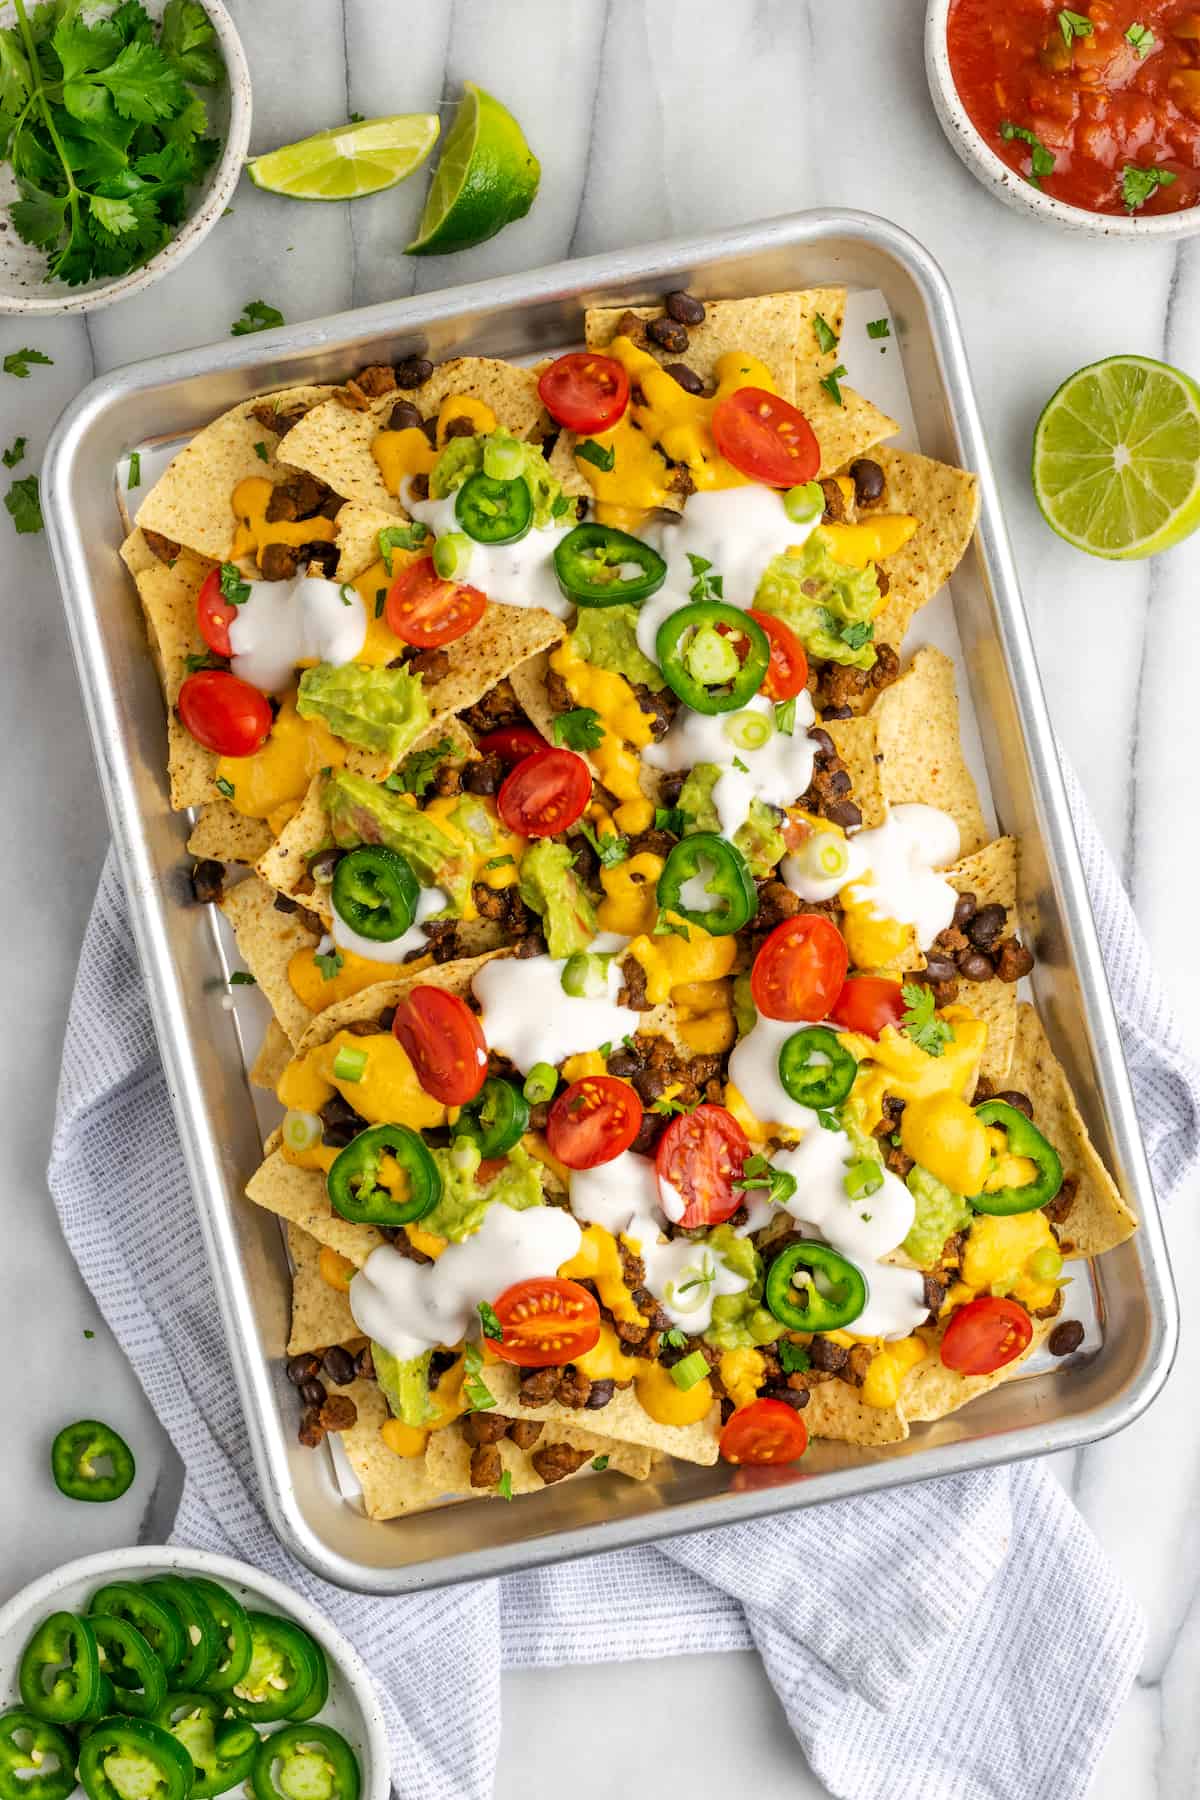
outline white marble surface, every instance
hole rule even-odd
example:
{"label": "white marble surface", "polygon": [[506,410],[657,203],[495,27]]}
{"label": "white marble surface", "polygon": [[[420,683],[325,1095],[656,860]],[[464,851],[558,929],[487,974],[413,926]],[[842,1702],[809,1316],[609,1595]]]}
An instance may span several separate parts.
{"label": "white marble surface", "polygon": [[[466,76],[494,89],[517,111],[544,166],[534,213],[489,245],[452,261],[408,262],[400,253],[420,206],[422,182],[349,208],[285,204],[242,183],[232,213],[184,268],[151,292],[85,321],[0,322],[0,353],[30,343],[55,358],[24,382],[0,375],[0,444],[26,433],[34,468],[56,413],[93,374],[145,355],[222,337],[247,300],[268,299],[291,321],[411,291],[808,206],[844,204],[880,211],[915,232],[941,261],[957,294],[1053,712],[1185,1020],[1200,1008],[1200,961],[1188,949],[1199,863],[1186,819],[1200,762],[1195,605],[1200,584],[1200,541],[1147,565],[1105,566],[1069,551],[1040,522],[1026,478],[1031,429],[1044,399],[1077,365],[1119,350],[1160,356],[1200,374],[1200,240],[1178,248],[1124,247],[1061,236],[1004,209],[978,188],[939,135],[923,85],[920,0],[229,0],[245,39],[255,83],[255,148],[266,148],[347,117],[446,105]],[[0,1090],[6,1095],[0,1317],[6,1400],[0,1495],[0,1597],[69,1554],[165,1534],[176,1481],[174,1459],[60,1241],[44,1180],[61,1037],[76,955],[107,835],[48,558],[42,540],[16,537],[0,514],[6,569],[0,687],[12,920],[4,963]],[[1200,1569],[1193,1521],[1200,1462],[1193,1396],[1200,1373],[1200,1334],[1186,1311],[1181,1356],[1164,1398],[1124,1436],[1062,1460],[1057,1471],[1146,1605],[1151,1625],[1147,1662],[1105,1754],[1094,1790],[1101,1800],[1192,1795],[1199,1779]],[[726,1792],[733,1778],[763,1799],[819,1793],[751,1656],[513,1676],[506,1684],[506,1734],[497,1793],[532,1800],[561,1792],[554,1747],[561,1742],[578,1800],[609,1794],[612,1760],[580,1758],[570,1746],[597,1723],[671,1772],[666,1792]],[[127,1499],[109,1508],[83,1509],[55,1498],[45,1472],[47,1443],[58,1423],[95,1409],[135,1445],[142,1475]],[[1176,1202],[1169,1232],[1184,1294],[1200,1271],[1193,1193]],[[654,1713],[639,1705],[647,1678],[656,1684]]]}

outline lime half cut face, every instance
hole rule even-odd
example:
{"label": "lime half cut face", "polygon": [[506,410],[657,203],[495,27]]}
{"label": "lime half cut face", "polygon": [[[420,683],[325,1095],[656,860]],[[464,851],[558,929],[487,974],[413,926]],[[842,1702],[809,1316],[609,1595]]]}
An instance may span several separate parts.
{"label": "lime half cut face", "polygon": [[375,118],[335,127],[251,160],[246,166],[252,179],[260,188],[289,197],[311,200],[347,200],[386,190],[415,171],[428,155],[440,131],[436,114],[414,114]]}
{"label": "lime half cut face", "polygon": [[1035,497],[1048,523],[1063,539],[1090,554],[1111,559],[1144,558],[1179,543],[1200,525],[1200,386],[1187,375],[1164,363],[1137,356],[1116,356],[1084,367],[1062,384],[1041,413],[1034,436],[1032,474]]}

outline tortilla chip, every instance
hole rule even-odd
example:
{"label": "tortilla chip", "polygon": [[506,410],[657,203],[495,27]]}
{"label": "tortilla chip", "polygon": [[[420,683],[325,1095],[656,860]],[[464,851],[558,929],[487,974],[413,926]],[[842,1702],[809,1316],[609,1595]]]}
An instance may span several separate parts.
{"label": "tortilla chip", "polygon": [[387,1240],[374,1227],[345,1220],[333,1211],[329,1202],[324,1174],[319,1170],[300,1168],[286,1161],[281,1150],[273,1149],[246,1185],[246,1195],[255,1204],[298,1226],[321,1244],[327,1245],[361,1268],[372,1252]]}
{"label": "tortilla chip", "polygon": [[483,618],[473,630],[453,645],[451,668],[440,681],[424,686],[435,722],[450,714],[460,713],[476,703],[517,666],[562,640],[567,633],[563,622],[541,608],[489,603]]}
{"label": "tortilla chip", "polygon": [[290,1222],[287,1227],[287,1242],[293,1266],[292,1283],[292,1325],[287,1350],[288,1357],[362,1339],[363,1335],[354,1320],[346,1293],[331,1286],[319,1273],[320,1242]]}
{"label": "tortilla chip", "polygon": [[[282,443],[252,415],[262,396],[231,409],[195,435],[177,455],[137,509],[137,524],[144,530],[153,530],[219,563],[230,558],[237,521],[232,511],[231,497],[237,482],[250,477],[264,477],[277,484],[288,478],[291,471],[281,453]],[[328,386],[286,389],[273,397],[281,407],[318,404],[332,391]],[[265,444],[268,458],[264,461],[255,446]]]}
{"label": "tortilla chip", "polygon": [[502,952],[493,950],[475,957],[459,959],[439,965],[410,971],[403,976],[380,982],[312,1016],[298,1047],[301,1054],[332,1039],[338,1031],[351,1024],[373,1020],[386,1008],[397,1006],[415,985],[436,986],[463,998],[469,994],[472,980],[478,969]]}
{"label": "tortilla chip", "polygon": [[142,569],[135,579],[167,705],[168,767],[171,806],[176,811],[213,799],[217,756],[199,744],[183,726],[175,709],[179,691],[187,675],[187,657],[207,653],[196,619],[196,597],[211,565],[189,551],[183,551],[171,566],[155,558],[153,564]]}
{"label": "tortilla chip", "polygon": [[965,1376],[945,1367],[937,1353],[945,1327],[940,1328],[936,1338],[930,1340],[931,1354],[908,1373],[901,1390],[899,1409],[909,1424],[934,1421],[956,1411],[971,1400],[1010,1379],[1020,1371],[1023,1363],[1036,1353],[1058,1320],[1035,1320],[1030,1345],[1019,1357],[988,1375]]}
{"label": "tortilla chip", "polygon": [[866,451],[874,451],[881,439],[892,435],[900,429],[899,424],[846,384],[840,384],[840,404],[821,383],[822,377],[803,368],[798,374],[796,404],[808,420],[818,440],[821,456],[818,477],[830,476]]}
{"label": "tortilla chip", "polygon": [[1065,1254],[1092,1258],[1128,1239],[1138,1224],[1094,1147],[1064,1071],[1049,1044],[1040,1020],[1032,1005],[1021,1004],[1018,1014],[1015,1049],[1007,1080],[1010,1087],[1028,1095],[1033,1105],[1036,1124],[1060,1155],[1065,1176],[1074,1177],[1078,1184],[1073,1202],[1060,1228]]}
{"label": "tortilla chip", "polygon": [[343,1391],[353,1400],[358,1412],[357,1424],[339,1435],[343,1450],[362,1488],[364,1509],[371,1520],[386,1520],[428,1509],[446,1500],[427,1471],[425,1456],[401,1457],[390,1450],[379,1434],[390,1413],[386,1401],[375,1381],[357,1380]]}
{"label": "tortilla chip", "polygon": [[865,1403],[858,1388],[841,1380],[835,1379],[813,1385],[803,1416],[811,1437],[859,1445],[883,1445],[902,1441],[910,1434],[905,1419],[897,1409],[872,1407]]}
{"label": "tortilla chip", "polygon": [[[1017,844],[1010,836],[996,840],[947,869],[946,877],[958,893],[973,893],[979,906],[998,904],[1005,906],[1007,917],[1002,936],[1017,930]],[[1017,1008],[1017,984],[993,978],[983,982],[960,981],[959,1001],[988,1024],[988,1038],[979,1073],[1000,1086],[1008,1079],[1016,1032]]]}
{"label": "tortilla chip", "polygon": [[860,809],[864,828],[872,828],[884,824],[887,814],[887,805],[881,782],[876,725],[870,717],[825,721],[824,727],[833,739],[837,754],[845,764],[850,777],[852,798]]}
{"label": "tortilla chip", "polygon": [[[769,368],[782,397],[795,402],[797,349],[806,320],[803,305],[809,296],[793,291],[748,298],[706,301],[704,322],[688,329],[689,345],[682,359],[708,385],[715,384],[717,361],[727,352],[740,350],[756,357]],[[610,344],[617,333],[618,320],[628,311],[645,320],[663,317],[665,309],[662,305],[590,308],[585,315],[585,332],[588,348],[600,349]],[[648,349],[662,364],[681,360],[679,352],[669,352],[650,342]],[[813,290],[823,295],[836,290]]]}
{"label": "tortilla chip", "polygon": [[[430,1477],[444,1493],[473,1498],[499,1498],[498,1489],[473,1487],[470,1480],[470,1465],[473,1452],[464,1435],[460,1422],[430,1434],[424,1460]],[[652,1465],[652,1452],[648,1448],[621,1443],[572,1425],[551,1423],[543,1431],[532,1450],[562,1443],[595,1457],[607,1456],[609,1469],[639,1480],[646,1480]],[[510,1474],[512,1497],[541,1490],[546,1484],[533,1465],[530,1451],[523,1450],[509,1438],[501,1438],[497,1443],[503,1469]],[[586,1475],[590,1465],[585,1462],[567,1481]]]}
{"label": "tortilla chip", "polygon": [[687,1461],[708,1465],[717,1462],[720,1427],[720,1407],[716,1403],[703,1421],[687,1426],[665,1426],[652,1419],[642,1407],[633,1388],[615,1390],[610,1403],[599,1411],[566,1408],[556,1401],[532,1408],[519,1404],[520,1371],[510,1364],[488,1363],[486,1371],[487,1384],[499,1410],[510,1416],[539,1420],[585,1429],[584,1420],[588,1426],[602,1424],[606,1435],[620,1443],[641,1445],[652,1450],[661,1450]]}
{"label": "tortilla chip", "polygon": [[253,874],[230,889],[220,902],[221,910],[232,926],[239,953],[291,1043],[298,1045],[313,1015],[297,996],[288,979],[288,965],[296,952],[315,947],[319,940],[296,913],[285,913],[274,908],[275,891],[259,877]]}
{"label": "tortilla chip", "polygon": [[120,548],[119,553],[130,573],[135,577],[152,567],[161,560],[150,548],[141,530],[135,527],[128,534]]}
{"label": "tortilla chip", "polygon": [[274,840],[271,830],[266,821],[248,817],[240,813],[224,798],[219,796],[200,806],[196,822],[189,837],[187,847],[190,854],[198,859],[212,858],[224,862],[233,862],[252,866],[269,848]]}
{"label": "tortilla chip", "polygon": [[380,558],[379,532],[395,524],[395,515],[373,504],[352,500],[343,505],[337,515],[336,522],[339,555],[336,577],[341,582],[354,582]]}
{"label": "tortilla chip", "polygon": [[948,813],[959,826],[961,855],[969,855],[988,841],[976,788],[961,751],[954,663],[939,650],[927,646],[918,651],[905,675],[882,693],[867,718],[874,725],[882,793],[888,805],[919,801]]}
{"label": "tortilla chip", "polygon": [[981,503],[976,475],[910,452],[878,447],[871,452],[885,472],[887,511],[914,515],[922,521],[916,534],[900,552],[880,563],[890,582],[886,603],[875,621],[875,641],[899,649],[914,615],[940,590],[964,556],[974,534]]}
{"label": "tortilla chip", "polygon": [[557,715],[549,701],[546,683],[549,666],[549,653],[544,651],[529,658],[510,671],[508,677],[520,705],[535,728],[549,743],[553,743],[553,726]]}
{"label": "tortilla chip", "polygon": [[257,1054],[249,1072],[249,1079],[255,1085],[273,1093],[281,1076],[292,1058],[293,1046],[275,1017],[269,1021]]}
{"label": "tortilla chip", "polygon": [[539,440],[551,425],[537,393],[537,378],[531,370],[492,358],[463,357],[438,365],[427,383],[417,390],[396,390],[376,400],[366,411],[356,411],[333,399],[314,409],[282,440],[278,454],[290,465],[313,474],[346,499],[365,503],[393,517],[407,516],[399,500],[388,493],[370,448],[376,435],[386,427],[393,408],[401,399],[413,402],[426,418],[436,418],[442,401],[449,396],[471,396],[489,405],[501,426],[516,438]]}

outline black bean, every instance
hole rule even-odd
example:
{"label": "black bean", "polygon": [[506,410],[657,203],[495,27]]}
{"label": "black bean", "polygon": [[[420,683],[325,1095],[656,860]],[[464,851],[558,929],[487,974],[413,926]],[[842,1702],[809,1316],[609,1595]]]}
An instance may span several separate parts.
{"label": "black bean", "polygon": [[317,1376],[319,1368],[319,1359],[310,1352],[292,1357],[286,1367],[287,1378],[293,1385],[300,1387]]}
{"label": "black bean", "polygon": [[703,323],[706,315],[704,304],[685,290],[676,290],[666,295],[664,301],[665,308],[670,318],[684,325],[693,326]]}
{"label": "black bean", "polygon": [[885,483],[884,472],[878,463],[868,458],[860,458],[851,464],[849,472],[854,483],[856,500],[860,506],[874,503],[882,497]]}
{"label": "black bean", "polygon": [[283,893],[276,893],[273,902],[274,909],[288,915],[293,914],[300,910],[298,902]]}
{"label": "black bean", "polygon": [[1033,1105],[1028,1095],[1021,1091],[1015,1090],[1005,1090],[994,1095],[993,1097],[1011,1106],[1032,1120],[1034,1113]]}
{"label": "black bean", "polygon": [[652,341],[660,347],[675,354],[687,352],[689,342],[686,326],[667,316],[649,321],[648,334]]}
{"label": "black bean", "polygon": [[810,1396],[808,1389],[791,1387],[786,1385],[771,1385],[764,1390],[764,1397],[780,1401],[798,1411],[802,1410],[808,1405]]}
{"label": "black bean", "polygon": [[826,720],[838,720],[847,719],[853,716],[851,708],[846,704],[826,706],[822,708],[822,717]]}
{"label": "black bean", "polygon": [[320,1409],[314,1405],[305,1409],[301,1421],[298,1434],[300,1444],[313,1448],[318,1447],[324,1440],[325,1430],[320,1420]]}
{"label": "black bean", "polygon": [[355,1378],[356,1373],[354,1356],[342,1346],[335,1345],[326,1350],[323,1359],[323,1371],[327,1378],[336,1386],[342,1387],[350,1384]]}
{"label": "black bean", "polygon": [[815,744],[819,755],[830,758],[836,756],[836,748],[833,740],[829,733],[820,727],[814,727],[809,729],[807,736]]}
{"label": "black bean", "polygon": [[827,771],[824,777],[824,793],[829,800],[839,799],[846,795],[851,789],[851,780],[848,772],[844,767]]}
{"label": "black bean", "polygon": [[411,356],[401,360],[395,367],[395,377],[398,386],[405,389],[412,389],[422,385],[432,376],[434,364],[429,360],[418,356]]}
{"label": "black bean", "polygon": [[826,806],[824,815],[830,822],[838,825],[846,832],[858,829],[862,823],[862,813],[857,804],[848,800],[835,800]]}
{"label": "black bean", "polygon": [[621,1050],[610,1056],[607,1063],[608,1074],[626,1081],[639,1072],[642,1066],[641,1059],[635,1054],[626,1050]]}
{"label": "black bean", "polygon": [[687,393],[697,396],[704,394],[704,383],[701,377],[684,363],[674,362],[665,366],[664,372],[671,376]]}
{"label": "black bean", "polygon": [[194,897],[199,904],[214,904],[222,898],[225,868],[223,863],[214,859],[204,859],[196,864],[192,872],[191,879]]}
{"label": "black bean", "polygon": [[614,1381],[609,1379],[593,1381],[584,1407],[589,1410],[598,1410],[608,1405],[612,1399],[615,1389]]}
{"label": "black bean", "polygon": [[385,1034],[391,1032],[395,1016],[396,1007],[386,1007],[380,1013],[378,1023],[380,1032]]}
{"label": "black bean", "polygon": [[990,959],[981,952],[974,949],[958,953],[957,962],[958,971],[967,981],[977,982],[990,979],[994,974],[994,968]]}
{"label": "black bean", "polygon": [[359,1351],[355,1359],[355,1372],[358,1377],[364,1379],[372,1379],[376,1376],[371,1346],[368,1344]]}
{"label": "black bean", "polygon": [[396,431],[408,429],[421,429],[423,424],[422,416],[418,408],[410,401],[403,400],[396,403],[392,410],[389,421],[389,429]]}
{"label": "black bean", "polygon": [[951,957],[934,953],[927,957],[926,969],[922,972],[928,981],[935,983],[954,980],[957,972],[956,965]]}
{"label": "black bean", "polygon": [[320,1379],[313,1377],[302,1384],[299,1390],[301,1398],[307,1406],[319,1407],[323,1405],[328,1393],[324,1384]]}
{"label": "black bean", "polygon": [[432,447],[437,448],[437,438],[438,422],[436,418],[429,418],[422,421],[421,427],[429,442]]}
{"label": "black bean", "polygon": [[1006,908],[998,903],[990,903],[978,909],[964,928],[967,936],[976,949],[989,950],[1004,928],[1006,920]]}
{"label": "black bean", "polygon": [[966,923],[973,915],[976,907],[976,896],[970,892],[960,894],[955,906],[953,918],[953,925],[962,931]]}
{"label": "black bean", "polygon": [[308,869],[314,881],[321,883],[331,883],[334,871],[343,854],[341,849],[331,847],[319,851],[309,860]]}
{"label": "black bean", "polygon": [[1082,1323],[1077,1320],[1068,1320],[1057,1325],[1048,1337],[1047,1346],[1051,1354],[1057,1357],[1069,1355],[1079,1348],[1085,1335]]}

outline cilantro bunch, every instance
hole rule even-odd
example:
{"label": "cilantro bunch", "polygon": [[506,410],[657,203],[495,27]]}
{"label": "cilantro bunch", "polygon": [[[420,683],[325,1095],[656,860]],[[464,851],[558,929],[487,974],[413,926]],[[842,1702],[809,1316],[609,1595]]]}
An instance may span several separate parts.
{"label": "cilantro bunch", "polygon": [[207,134],[207,108],[197,89],[215,87],[226,73],[213,27],[198,0],[169,0],[157,26],[139,0],[123,0],[107,16],[83,15],[88,0],[15,0],[17,24],[0,31],[0,154],[10,162],[22,197],[9,210],[19,237],[48,253],[47,277],[74,285],[122,275],[142,264],[169,242],[186,217],[188,189],[201,180],[218,156],[220,140]]}

